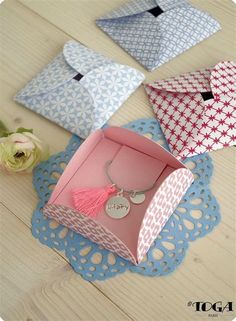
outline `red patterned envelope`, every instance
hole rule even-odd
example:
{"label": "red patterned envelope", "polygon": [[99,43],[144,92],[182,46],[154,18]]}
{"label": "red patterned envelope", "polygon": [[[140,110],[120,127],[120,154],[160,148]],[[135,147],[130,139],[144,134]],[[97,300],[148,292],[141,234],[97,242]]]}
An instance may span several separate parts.
{"label": "red patterned envelope", "polygon": [[160,122],[163,131],[169,145],[170,149],[175,156],[180,159],[234,145],[236,144],[236,62],[225,61],[219,63],[213,68],[198,71],[184,74],[177,77],[172,77],[168,79],[158,80],[151,84],[146,84],[145,87],[157,118]]}

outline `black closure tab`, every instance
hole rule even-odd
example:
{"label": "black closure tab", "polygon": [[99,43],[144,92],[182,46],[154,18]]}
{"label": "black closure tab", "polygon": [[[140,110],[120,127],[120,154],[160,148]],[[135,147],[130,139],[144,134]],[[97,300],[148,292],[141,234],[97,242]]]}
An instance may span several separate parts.
{"label": "black closure tab", "polygon": [[208,91],[210,92],[202,92],[201,95],[204,101],[211,100],[209,99],[214,99],[214,97],[212,91]]}
{"label": "black closure tab", "polygon": [[83,75],[79,73],[72,79],[78,80],[76,81],[80,81],[83,77]]}
{"label": "black closure tab", "polygon": [[147,11],[150,13],[154,16],[156,17],[163,13],[164,11],[158,6],[157,6]]}

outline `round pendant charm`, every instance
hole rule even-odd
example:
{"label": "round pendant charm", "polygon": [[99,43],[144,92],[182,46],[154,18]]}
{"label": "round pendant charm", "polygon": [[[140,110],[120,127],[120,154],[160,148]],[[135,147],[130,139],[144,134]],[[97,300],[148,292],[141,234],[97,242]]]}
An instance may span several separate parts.
{"label": "round pendant charm", "polygon": [[143,193],[136,193],[138,194],[134,194],[132,195],[131,193],[130,198],[131,202],[135,204],[140,204],[144,202],[145,200],[145,194]]}
{"label": "round pendant charm", "polygon": [[124,217],[129,213],[130,209],[130,204],[128,200],[124,197],[119,195],[111,197],[108,201],[107,201],[105,209],[107,214],[111,217],[117,219],[123,218]]}

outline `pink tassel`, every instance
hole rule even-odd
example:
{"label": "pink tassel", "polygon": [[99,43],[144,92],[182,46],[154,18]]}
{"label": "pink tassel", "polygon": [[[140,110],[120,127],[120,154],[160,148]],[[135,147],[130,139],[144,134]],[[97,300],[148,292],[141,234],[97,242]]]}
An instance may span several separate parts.
{"label": "pink tassel", "polygon": [[74,205],[77,211],[81,213],[82,214],[87,215],[92,217],[96,217],[97,213],[101,210],[111,194],[113,194],[116,190],[115,186],[113,185],[109,185],[109,186],[98,188],[94,188],[76,189],[72,190],[72,194]]}

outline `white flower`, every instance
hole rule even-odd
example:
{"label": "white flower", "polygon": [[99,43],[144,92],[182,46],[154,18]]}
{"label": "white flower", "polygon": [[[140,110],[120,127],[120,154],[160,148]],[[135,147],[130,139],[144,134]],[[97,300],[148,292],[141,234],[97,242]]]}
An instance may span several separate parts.
{"label": "white flower", "polygon": [[41,161],[47,159],[48,155],[48,150],[37,137],[30,132],[26,131],[21,133],[17,132],[9,135],[10,136],[0,138],[0,168],[10,172],[31,172],[34,167]]}

